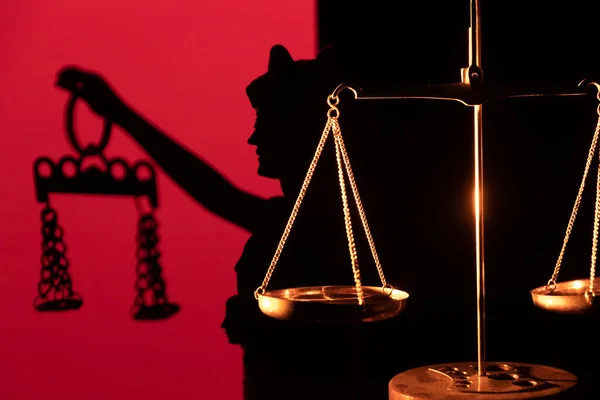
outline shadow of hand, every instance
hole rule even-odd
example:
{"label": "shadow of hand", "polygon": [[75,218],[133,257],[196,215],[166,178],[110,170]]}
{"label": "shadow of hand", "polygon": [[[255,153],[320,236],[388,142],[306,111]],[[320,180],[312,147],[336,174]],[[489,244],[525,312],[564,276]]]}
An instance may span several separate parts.
{"label": "shadow of hand", "polygon": [[66,66],[58,72],[55,84],[58,87],[64,89],[85,100],[93,111],[100,116],[112,121],[118,121],[124,114],[128,108],[102,76],[92,72],[88,72],[73,66]]}

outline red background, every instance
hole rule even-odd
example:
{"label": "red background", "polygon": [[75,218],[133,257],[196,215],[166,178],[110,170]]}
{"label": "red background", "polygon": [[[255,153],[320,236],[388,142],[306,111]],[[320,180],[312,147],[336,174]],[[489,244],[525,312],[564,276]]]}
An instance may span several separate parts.
{"label": "red background", "polygon": [[[121,0],[66,0],[47,2],[24,0],[4,3],[0,8],[0,49],[2,70],[0,74],[0,170],[2,174],[0,208],[0,399],[163,399],[174,398],[241,399],[241,350],[228,342],[220,326],[226,299],[235,292],[234,267],[248,234],[206,212],[162,174],[158,175],[160,208],[157,214],[164,272],[169,299],[182,305],[182,311],[167,322],[136,323],[127,314],[134,298],[136,210],[132,199],[66,195],[52,195],[51,202],[58,212],[58,222],[63,226],[75,291],[81,293],[85,303],[79,311],[56,314],[38,314],[32,309],[40,267],[40,205],[35,200],[32,167],[35,158],[45,154],[55,160],[72,152],[64,134],[63,113],[68,94],[53,88],[56,71],[64,65],[71,63],[102,72],[130,104],[245,189],[267,196],[279,192],[276,182],[257,177],[254,148],[245,143],[252,130],[254,114],[245,96],[245,85],[266,71],[269,48],[277,42],[286,45],[295,58],[313,58],[316,49],[315,4],[310,1],[177,0],[163,1]],[[106,156],[123,156],[131,162],[146,156],[129,137],[115,128]],[[77,125],[84,142],[98,137],[102,123],[79,105]]]}

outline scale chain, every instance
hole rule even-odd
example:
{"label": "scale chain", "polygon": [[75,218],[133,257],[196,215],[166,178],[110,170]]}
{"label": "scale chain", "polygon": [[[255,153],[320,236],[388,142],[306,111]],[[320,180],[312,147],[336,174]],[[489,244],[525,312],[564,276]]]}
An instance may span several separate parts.
{"label": "scale chain", "polygon": [[[552,291],[556,288],[558,276],[562,263],[567,244],[573,229],[574,224],[581,202],[588,173],[597,148],[600,134],[600,104],[597,108],[597,113],[599,117],[587,158],[582,180],[569,221],[561,250],[552,276],[547,285],[548,289]],[[597,258],[597,249],[600,219],[600,151],[598,152],[599,160],[596,187],[596,194],[594,216],[594,225],[589,287],[586,296],[594,296],[594,291],[595,269]],[[600,91],[597,97],[600,102]]]}
{"label": "scale chain", "polygon": [[328,119],[299,193],[273,258],[261,285],[254,293],[256,299],[265,292],[292,228],[324,147],[330,131],[333,132],[336,156],[341,193],[345,224],[355,284],[359,305],[364,305],[364,295],[360,275],[358,260],[347,197],[343,167],[346,167],[350,185],[360,217],[378,273],[384,289],[392,287],[387,284],[376,250],[375,246],[352,170],[349,158],[342,136],[338,120],[340,110],[336,107],[339,103],[339,97],[333,94],[328,97],[327,101],[330,108],[327,113]]}
{"label": "scale chain", "polygon": [[328,119],[315,153],[312,160],[291,213],[275,253],[266,274],[260,287],[255,290],[255,298],[258,299],[258,294],[264,294],[271,278],[277,263],[282,253],[285,244],[294,223],[310,182],[315,170],[331,128],[331,120]]}
{"label": "scale chain", "polygon": [[349,210],[346,189],[346,185],[344,177],[343,163],[341,157],[340,141],[341,133],[337,118],[332,119],[332,128],[335,145],[335,150],[342,201],[344,215],[344,219],[348,242],[354,278],[359,304],[361,307],[364,303],[364,296],[361,283],[357,252],[353,232],[350,212]]}
{"label": "scale chain", "polygon": [[383,271],[369,226],[359,193],[350,162],[349,157],[342,137],[340,133],[338,139],[343,159],[349,179],[350,184],[360,217],[374,261],[383,287],[388,287]]}
{"label": "scale chain", "polygon": [[[600,149],[598,152],[598,158],[599,162],[596,183],[596,194],[594,214],[594,221],[593,240],[591,260],[590,277],[589,289],[586,293],[589,302],[594,295],[594,290],[595,270],[597,259],[597,254],[598,238],[600,218]],[[600,106],[599,104],[598,109],[599,118],[598,127],[596,131],[596,136],[600,128]]]}

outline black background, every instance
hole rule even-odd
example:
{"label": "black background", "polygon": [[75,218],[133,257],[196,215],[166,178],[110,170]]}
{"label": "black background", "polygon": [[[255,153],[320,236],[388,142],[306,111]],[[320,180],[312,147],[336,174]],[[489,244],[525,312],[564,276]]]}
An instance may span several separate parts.
{"label": "black background", "polygon": [[[597,119],[597,101],[592,89],[589,96],[499,100],[484,105],[486,272],[488,360],[531,362],[567,369],[580,377],[579,393],[574,398],[594,398],[587,389],[593,385],[593,376],[597,373],[594,324],[597,315],[571,316],[550,314],[533,307],[529,290],[545,284],[552,274],[581,178]],[[371,204],[374,225],[380,220],[381,257],[392,280],[412,294],[408,312],[386,328],[386,353],[397,372],[431,363],[476,360],[474,226],[472,212],[473,154],[472,109],[453,102],[399,100],[374,104],[378,124],[385,128],[372,135],[367,133],[357,141],[381,141],[380,156],[387,161],[370,181],[382,183],[383,191]],[[349,70],[349,79],[365,88],[402,84],[459,82],[461,68],[468,66],[469,1],[377,2],[322,1],[318,4],[319,46],[334,44]],[[482,0],[482,65],[486,81],[497,83],[566,84],[576,86],[582,78],[599,79],[597,19],[600,15],[599,2],[559,2]],[[596,167],[594,163],[559,281],[589,277]]]}

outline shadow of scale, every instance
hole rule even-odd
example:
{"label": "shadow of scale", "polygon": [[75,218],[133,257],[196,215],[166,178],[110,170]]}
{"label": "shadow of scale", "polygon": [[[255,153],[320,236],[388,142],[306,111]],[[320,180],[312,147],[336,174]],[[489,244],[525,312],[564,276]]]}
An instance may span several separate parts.
{"label": "shadow of scale", "polygon": [[[136,294],[130,316],[135,320],[157,320],[166,319],[179,311],[179,305],[168,302],[166,284],[162,276],[162,268],[159,263],[160,253],[158,249],[159,241],[155,216],[158,204],[156,177],[154,169],[148,162],[139,161],[130,167],[122,158],[107,159],[103,152],[109,141],[112,127],[111,121],[105,121],[101,138],[98,144],[89,144],[84,148],[78,140],[74,127],[74,110],[78,99],[75,95],[68,101],[65,114],[65,126],[68,140],[79,156],[64,156],[55,163],[47,156],[38,157],[34,163],[34,173],[37,201],[45,205],[41,212],[41,224],[42,246],[40,278],[38,285],[38,295],[34,301],[34,308],[40,312],[56,312],[79,309],[83,303],[81,296],[74,291],[66,251],[63,228],[59,225],[57,212],[50,204],[51,193],[130,196],[135,199],[138,216],[136,260]],[[101,159],[101,165],[83,169],[83,162],[93,157]],[[142,205],[145,198],[150,205],[149,210]]]}

